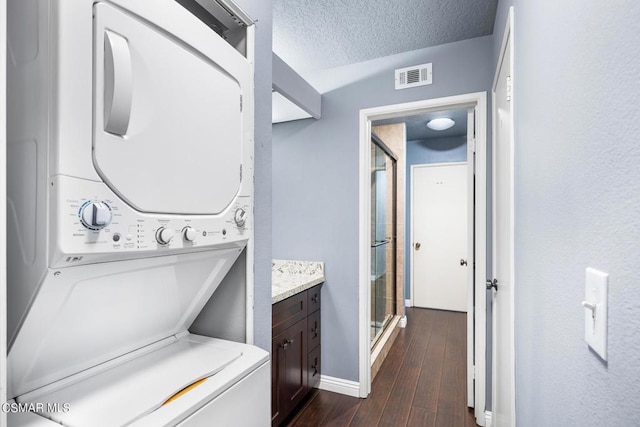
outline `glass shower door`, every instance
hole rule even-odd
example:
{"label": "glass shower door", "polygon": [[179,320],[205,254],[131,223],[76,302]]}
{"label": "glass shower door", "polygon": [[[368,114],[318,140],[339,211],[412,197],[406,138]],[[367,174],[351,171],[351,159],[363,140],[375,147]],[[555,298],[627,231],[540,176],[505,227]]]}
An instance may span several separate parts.
{"label": "glass shower door", "polygon": [[372,138],[371,151],[371,275],[371,346],[375,345],[387,325],[394,315],[396,310],[395,251],[396,239],[395,235],[396,223],[396,160]]}

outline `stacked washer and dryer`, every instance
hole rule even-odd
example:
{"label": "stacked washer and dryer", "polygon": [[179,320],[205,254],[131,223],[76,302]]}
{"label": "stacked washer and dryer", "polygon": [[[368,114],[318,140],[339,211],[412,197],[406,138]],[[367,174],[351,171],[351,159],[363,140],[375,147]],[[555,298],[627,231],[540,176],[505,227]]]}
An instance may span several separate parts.
{"label": "stacked washer and dryer", "polygon": [[[8,0],[8,340],[8,368],[9,426],[20,426],[267,426],[270,419],[270,372],[268,352],[252,346],[253,304],[253,23],[236,5],[220,0]],[[190,333],[196,323],[201,335]]]}

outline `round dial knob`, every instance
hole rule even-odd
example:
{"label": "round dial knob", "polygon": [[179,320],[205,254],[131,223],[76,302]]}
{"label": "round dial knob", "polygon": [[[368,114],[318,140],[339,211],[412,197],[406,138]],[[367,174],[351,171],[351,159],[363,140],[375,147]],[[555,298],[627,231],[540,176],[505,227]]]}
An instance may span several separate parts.
{"label": "round dial knob", "polygon": [[185,241],[192,242],[196,239],[197,233],[197,231],[193,228],[189,226],[183,227],[182,234]]}
{"label": "round dial knob", "polygon": [[112,219],[112,211],[110,207],[107,203],[100,201],[92,201],[94,202],[87,203],[81,207],[79,215],[82,224],[86,227],[93,230],[99,230],[109,225]]}
{"label": "round dial knob", "polygon": [[242,227],[245,225],[246,221],[247,214],[245,210],[243,208],[239,208],[235,211],[234,218],[235,223],[238,227]]}
{"label": "round dial knob", "polygon": [[165,227],[161,227],[156,230],[156,239],[159,244],[163,245],[167,245],[172,239],[174,235],[174,230]]}

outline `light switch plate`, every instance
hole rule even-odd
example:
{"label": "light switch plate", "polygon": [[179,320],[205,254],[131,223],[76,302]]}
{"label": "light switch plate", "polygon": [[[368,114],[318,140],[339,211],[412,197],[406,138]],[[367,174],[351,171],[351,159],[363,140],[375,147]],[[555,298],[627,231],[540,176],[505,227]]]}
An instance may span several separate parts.
{"label": "light switch plate", "polygon": [[608,302],[608,274],[592,268],[586,268],[585,293],[585,301],[586,303],[595,305],[595,311],[584,307],[585,325],[585,339],[588,344],[603,360],[607,361],[607,336]]}

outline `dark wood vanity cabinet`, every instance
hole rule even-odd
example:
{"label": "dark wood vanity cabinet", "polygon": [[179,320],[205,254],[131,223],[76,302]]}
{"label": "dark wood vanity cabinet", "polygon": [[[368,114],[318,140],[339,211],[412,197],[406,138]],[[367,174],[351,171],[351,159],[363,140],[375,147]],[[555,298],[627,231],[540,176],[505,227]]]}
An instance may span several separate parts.
{"label": "dark wood vanity cabinet", "polygon": [[321,326],[320,317],[320,284],[314,287],[274,304],[272,310],[272,425],[277,426],[289,415],[304,398],[311,389],[318,386],[320,379],[320,337]]}

